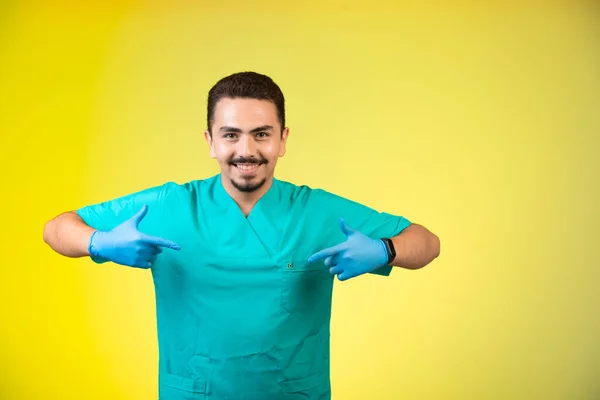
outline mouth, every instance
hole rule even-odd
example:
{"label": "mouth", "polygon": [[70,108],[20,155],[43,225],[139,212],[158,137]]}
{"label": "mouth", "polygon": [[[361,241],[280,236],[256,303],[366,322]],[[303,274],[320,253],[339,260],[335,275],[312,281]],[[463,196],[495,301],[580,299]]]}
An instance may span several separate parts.
{"label": "mouth", "polygon": [[262,164],[254,163],[239,163],[237,164],[233,164],[234,167],[242,174],[247,175],[255,174]]}

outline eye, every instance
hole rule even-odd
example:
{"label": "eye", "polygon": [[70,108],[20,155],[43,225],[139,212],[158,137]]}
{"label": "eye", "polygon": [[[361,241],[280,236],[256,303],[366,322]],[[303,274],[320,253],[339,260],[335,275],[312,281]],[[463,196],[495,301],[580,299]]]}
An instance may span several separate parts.
{"label": "eye", "polygon": [[270,135],[266,132],[260,132],[255,135],[259,138],[265,138],[269,136]]}
{"label": "eye", "polygon": [[222,136],[226,139],[235,139],[236,135],[235,133],[227,133]]}

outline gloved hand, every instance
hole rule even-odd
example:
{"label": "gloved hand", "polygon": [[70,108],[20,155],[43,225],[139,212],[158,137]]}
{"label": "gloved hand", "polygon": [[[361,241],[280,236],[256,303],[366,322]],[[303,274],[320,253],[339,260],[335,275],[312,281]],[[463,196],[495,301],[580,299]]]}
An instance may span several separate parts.
{"label": "gloved hand", "polygon": [[341,217],[339,221],[341,230],[347,237],[346,241],[329,248],[320,251],[309,257],[308,263],[323,259],[326,266],[330,267],[330,273],[338,275],[338,279],[341,281],[366,273],[371,272],[376,269],[387,264],[388,259],[386,246],[381,239],[373,239],[356,230],[349,227]]}
{"label": "gloved hand", "polygon": [[165,247],[176,250],[180,250],[180,246],[174,242],[158,237],[149,236],[139,231],[138,226],[147,213],[149,207],[145,204],[140,211],[130,218],[109,231],[103,231],[97,230],[93,232],[90,238],[88,246],[88,250],[91,256],[102,258],[122,265],[141,268],[150,268],[157,257],[162,251],[162,247]]}

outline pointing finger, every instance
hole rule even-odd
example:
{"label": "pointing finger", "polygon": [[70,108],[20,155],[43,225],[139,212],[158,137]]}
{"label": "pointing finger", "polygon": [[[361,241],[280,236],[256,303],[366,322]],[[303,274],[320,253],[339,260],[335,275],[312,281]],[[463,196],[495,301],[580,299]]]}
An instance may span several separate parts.
{"label": "pointing finger", "polygon": [[157,255],[163,252],[163,247],[161,247],[153,243],[147,242],[144,243],[145,252],[148,254]]}
{"label": "pointing finger", "polygon": [[180,250],[180,246],[176,243],[160,237],[156,237],[152,236],[144,235],[142,239],[147,243],[152,244],[156,246],[169,248],[175,250]]}
{"label": "pointing finger", "polygon": [[332,256],[345,249],[345,243],[341,243],[339,244],[329,248],[324,249],[316,253],[309,257],[308,262],[311,263]]}

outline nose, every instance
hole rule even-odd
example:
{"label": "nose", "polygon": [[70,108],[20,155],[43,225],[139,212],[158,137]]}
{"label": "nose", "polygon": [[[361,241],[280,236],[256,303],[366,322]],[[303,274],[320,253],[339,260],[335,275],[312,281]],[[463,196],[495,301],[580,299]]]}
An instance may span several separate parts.
{"label": "nose", "polygon": [[236,150],[239,156],[248,157],[255,156],[256,149],[256,145],[254,139],[251,135],[242,135],[239,140],[237,144],[237,148]]}

